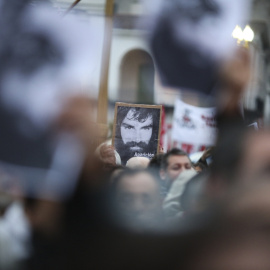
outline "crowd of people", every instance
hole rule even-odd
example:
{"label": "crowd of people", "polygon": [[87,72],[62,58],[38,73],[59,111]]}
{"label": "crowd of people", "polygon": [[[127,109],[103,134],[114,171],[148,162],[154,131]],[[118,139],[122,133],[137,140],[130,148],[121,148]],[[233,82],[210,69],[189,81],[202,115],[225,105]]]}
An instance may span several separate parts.
{"label": "crowd of people", "polygon": [[[53,201],[35,198],[12,198],[5,193],[1,194],[0,253],[0,262],[4,269],[125,269],[153,269],[224,269],[224,267],[231,269],[267,269],[270,265],[268,254],[269,243],[268,239],[269,171],[269,131],[250,131],[237,122],[237,127],[229,125],[226,129],[231,135],[220,136],[217,145],[205,152],[198,162],[192,163],[188,155],[180,149],[172,149],[165,153],[159,153],[151,160],[144,157],[134,157],[127,161],[126,166],[122,165],[118,154],[112,146],[103,144],[86,159],[76,189],[71,197],[65,201]],[[210,155],[213,159],[212,163],[206,162]]]}

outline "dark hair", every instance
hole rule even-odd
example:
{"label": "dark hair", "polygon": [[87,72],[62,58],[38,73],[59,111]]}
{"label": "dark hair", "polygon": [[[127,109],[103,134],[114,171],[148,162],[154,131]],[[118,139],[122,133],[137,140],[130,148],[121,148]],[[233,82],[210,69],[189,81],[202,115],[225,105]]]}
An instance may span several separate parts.
{"label": "dark hair", "polygon": [[130,119],[134,119],[139,121],[140,122],[144,122],[149,116],[153,116],[153,114],[152,110],[155,110],[159,112],[159,109],[146,108],[140,107],[118,106],[118,122],[120,121],[120,125],[126,116],[129,111],[132,110],[134,111],[133,117]]}
{"label": "dark hair", "polygon": [[149,108],[135,107],[119,106],[118,108],[117,115],[117,119],[115,137],[117,138],[121,138],[121,133],[120,131],[121,125],[124,119],[130,110],[133,110],[134,112],[131,119],[137,120],[140,122],[144,122],[150,117],[154,118],[153,119],[153,130],[151,140],[157,140],[158,138],[159,119],[160,115],[160,110],[155,108]]}
{"label": "dark hair", "polygon": [[[172,156],[186,156],[190,161],[188,154],[184,151],[180,149],[176,148],[174,148],[172,149],[165,154],[163,156],[161,166],[162,169],[167,169],[168,165],[168,159]],[[190,162],[192,165],[191,161]]]}

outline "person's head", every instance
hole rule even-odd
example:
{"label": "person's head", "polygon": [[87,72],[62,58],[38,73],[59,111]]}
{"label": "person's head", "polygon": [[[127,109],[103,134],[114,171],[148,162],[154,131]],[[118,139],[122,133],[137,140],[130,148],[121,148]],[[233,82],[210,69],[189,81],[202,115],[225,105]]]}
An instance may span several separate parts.
{"label": "person's head", "polygon": [[138,153],[146,154],[150,153],[155,154],[157,150],[156,147],[157,147],[156,143],[158,139],[158,130],[160,109],[156,109],[136,107],[132,107],[118,106],[117,119],[115,138],[115,143],[116,149],[120,154],[124,165],[128,159]]}
{"label": "person's head", "polygon": [[161,166],[160,175],[163,180],[165,180],[168,185],[170,185],[179,175],[183,171],[192,169],[192,164],[189,158],[187,153],[179,149],[175,148],[166,153],[163,157]]}
{"label": "person's head", "polygon": [[113,191],[114,189],[115,202],[118,210],[123,217],[127,219],[128,222],[133,222],[138,223],[152,221],[160,215],[161,211],[161,202],[159,185],[155,178],[151,172],[147,170],[134,170],[126,169],[119,174],[117,178],[114,182]]}
{"label": "person's head", "polygon": [[147,168],[148,165],[150,161],[148,158],[144,157],[133,157],[129,159],[126,164],[126,167],[133,169],[143,169]]}

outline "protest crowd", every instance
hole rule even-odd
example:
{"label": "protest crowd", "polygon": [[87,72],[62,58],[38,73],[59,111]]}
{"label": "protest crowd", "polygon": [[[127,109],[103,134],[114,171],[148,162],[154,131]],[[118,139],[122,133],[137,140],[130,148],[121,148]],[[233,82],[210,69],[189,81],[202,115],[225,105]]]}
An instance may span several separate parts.
{"label": "protest crowd", "polygon": [[[49,60],[56,64],[56,69],[52,71],[54,77],[63,56],[59,51],[50,50],[43,36],[33,30],[19,34],[12,42],[24,41],[17,46],[11,47],[6,32],[0,29],[1,42],[0,49],[0,91],[4,93],[0,95],[0,122],[5,131],[0,132],[1,149],[0,162],[0,270],[21,269],[58,269],[156,269],[194,270],[213,269],[270,269],[270,133],[267,127],[256,130],[247,126],[239,104],[252,74],[249,48],[239,46],[218,68],[215,98],[217,111],[216,122],[218,133],[213,146],[206,149],[195,162],[190,155],[178,147],[164,152],[159,142],[161,107],[153,105],[138,106],[118,104],[113,136],[101,142],[100,130],[95,120],[96,101],[82,94],[68,97],[45,133],[51,137],[58,138],[60,134],[70,134],[73,139],[63,146],[65,150],[56,164],[63,168],[64,181],[61,175],[53,175],[35,170],[28,173],[14,168],[10,170],[6,163],[17,163],[21,156],[27,166],[32,162],[35,169],[37,159],[47,160],[48,144],[43,142],[44,136],[30,144],[31,137],[22,127],[17,130],[8,122],[20,115],[20,111],[8,109],[3,88],[20,87],[16,83],[12,84],[5,78],[10,70],[15,69],[20,73],[28,76],[37,70],[39,65]],[[19,4],[12,0],[0,1],[0,20],[12,20],[32,1],[21,1],[28,4]],[[12,135],[20,132],[27,142],[24,146],[12,150],[18,137]],[[74,155],[78,143],[78,166],[71,158],[71,165],[64,166],[61,162]],[[33,83],[36,88],[42,87],[43,81],[36,75]],[[10,31],[19,31],[18,25],[23,22],[18,19]],[[22,116],[22,122],[29,128],[33,127]],[[14,12],[4,16],[11,7]],[[37,57],[29,61],[28,56]],[[46,182],[42,180],[47,178],[53,180]],[[71,175],[73,180],[65,181]],[[196,81],[196,74],[191,75]],[[30,82],[26,87],[33,87]],[[70,189],[65,193],[68,184]],[[36,185],[36,180],[42,184]]]}

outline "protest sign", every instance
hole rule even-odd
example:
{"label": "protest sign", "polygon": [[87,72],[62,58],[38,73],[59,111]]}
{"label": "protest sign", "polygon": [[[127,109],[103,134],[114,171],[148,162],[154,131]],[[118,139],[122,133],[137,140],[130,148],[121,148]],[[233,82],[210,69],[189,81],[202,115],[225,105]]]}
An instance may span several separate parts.
{"label": "protest sign", "polygon": [[155,154],[159,152],[159,146],[161,122],[162,106],[160,105],[145,105],[121,103],[116,103],[115,108],[115,112],[113,132],[113,139],[112,143],[116,150],[120,155],[122,164],[125,165],[128,159],[132,157],[146,157],[150,159],[153,158]]}
{"label": "protest sign", "polygon": [[215,108],[201,108],[190,105],[185,103],[178,99],[175,104],[175,108],[174,112],[173,123],[172,138],[174,147],[178,147],[184,150],[190,154],[191,153],[199,151],[203,151],[206,148],[215,144],[216,135],[217,131],[215,118],[216,112]]}
{"label": "protest sign", "polygon": [[150,43],[151,50],[163,85],[186,90],[194,90],[204,94],[211,95],[215,89],[218,76],[217,72],[221,61],[231,55],[236,45],[232,37],[232,32],[236,25],[245,23],[250,9],[250,0],[176,0],[170,1],[160,1],[160,12],[155,12],[154,27],[152,24]]}
{"label": "protest sign", "polygon": [[[3,191],[14,182],[14,188],[25,196],[59,200],[64,199],[73,192],[83,161],[85,153],[77,139],[70,134],[56,134],[52,132],[52,126],[65,106],[68,98],[86,92],[80,90],[83,81],[94,69],[97,61],[96,57],[99,46],[96,42],[99,32],[95,25],[89,25],[73,17],[60,17],[51,6],[43,3],[38,3],[29,6],[29,1],[2,1],[0,7],[0,23],[6,27],[0,29],[1,42],[0,49],[0,121],[1,128],[0,150],[0,187]],[[96,94],[91,92],[90,96],[94,98]]]}

